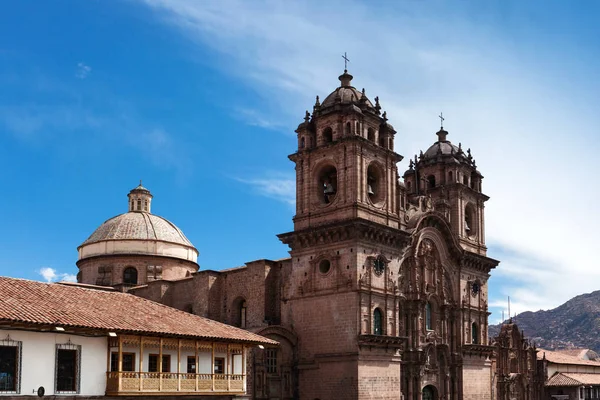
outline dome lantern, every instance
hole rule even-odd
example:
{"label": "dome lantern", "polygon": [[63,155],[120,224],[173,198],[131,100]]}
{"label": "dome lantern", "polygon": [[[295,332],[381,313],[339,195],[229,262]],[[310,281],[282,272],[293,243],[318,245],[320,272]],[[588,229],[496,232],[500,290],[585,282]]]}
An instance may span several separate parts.
{"label": "dome lantern", "polygon": [[140,184],[129,192],[128,197],[128,212],[144,212],[151,213],[151,201],[153,197],[149,190],[142,186],[142,182],[140,179]]}

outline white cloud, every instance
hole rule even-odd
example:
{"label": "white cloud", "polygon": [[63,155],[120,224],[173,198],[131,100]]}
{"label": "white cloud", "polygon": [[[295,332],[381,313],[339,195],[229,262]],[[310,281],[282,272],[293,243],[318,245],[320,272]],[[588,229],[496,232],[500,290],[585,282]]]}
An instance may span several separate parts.
{"label": "white cloud", "polygon": [[285,203],[291,205],[295,205],[295,197],[296,193],[295,182],[295,177],[281,174],[272,173],[268,173],[266,177],[254,178],[236,178],[237,181],[253,186],[256,193]]}
{"label": "white cloud", "polygon": [[[407,3],[386,11],[353,1],[312,3],[263,1],[191,2],[176,0],[145,0],[146,4],[157,11],[157,17],[181,30],[186,37],[225,55],[225,62],[214,66],[240,78],[241,83],[255,89],[258,99],[254,107],[276,108],[291,132],[314,101],[314,95],[326,96],[337,84],[336,78],[343,67],[342,53],[347,50],[355,85],[366,88],[368,97],[379,96],[391,122],[398,130],[396,150],[408,159],[435,141],[439,111],[444,112],[450,140],[471,148],[485,179],[484,191],[492,197],[486,207],[486,230],[488,246],[504,249],[502,263],[493,273],[511,280],[512,286],[500,288],[503,294],[510,294],[518,311],[555,307],[576,294],[597,289],[599,271],[595,245],[600,241],[600,218],[595,200],[600,194],[600,181],[594,174],[600,170],[600,161],[590,140],[597,137],[592,105],[600,102],[592,79],[583,79],[556,60],[565,59],[578,60],[568,54],[553,54],[558,48],[536,49],[535,57],[514,38],[504,39],[485,24],[476,23],[457,12],[437,18],[429,3]],[[247,181],[291,204],[291,186],[280,196],[276,192],[286,186],[270,179]],[[491,298],[490,305],[505,300]]]}
{"label": "white cloud", "polygon": [[76,275],[68,273],[62,273],[58,272],[54,269],[49,267],[42,267],[38,272],[43,278],[45,280],[48,282],[64,281],[69,282],[77,282]]}
{"label": "white cloud", "polygon": [[85,79],[91,73],[92,69],[91,67],[83,63],[84,62],[79,62],[77,65],[77,70],[75,76],[79,79]]}

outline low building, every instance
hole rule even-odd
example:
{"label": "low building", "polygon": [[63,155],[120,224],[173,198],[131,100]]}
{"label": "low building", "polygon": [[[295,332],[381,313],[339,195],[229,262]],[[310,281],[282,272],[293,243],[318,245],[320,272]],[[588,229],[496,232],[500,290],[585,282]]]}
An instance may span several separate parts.
{"label": "low building", "polygon": [[87,397],[104,396],[151,395],[155,396],[194,395],[196,399],[208,396],[228,399],[244,397],[246,393],[246,370],[248,349],[257,346],[278,346],[277,342],[243,330],[112,289],[65,283],[54,284],[0,277],[0,396],[50,395]]}
{"label": "low building", "polygon": [[595,352],[584,349],[577,349],[566,352],[560,351],[551,351],[540,349],[538,351],[538,359],[542,361],[546,370],[547,378],[545,385],[545,392],[548,399],[563,400],[567,400],[600,399],[600,361],[595,359]]}

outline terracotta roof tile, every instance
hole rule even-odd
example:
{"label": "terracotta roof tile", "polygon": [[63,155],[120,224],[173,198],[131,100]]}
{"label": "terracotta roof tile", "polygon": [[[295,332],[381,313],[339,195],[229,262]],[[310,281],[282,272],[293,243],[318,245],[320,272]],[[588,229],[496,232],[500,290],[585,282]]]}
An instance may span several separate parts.
{"label": "terracotta roof tile", "polygon": [[564,373],[558,372],[550,378],[546,384],[546,386],[571,386],[594,385],[600,385],[600,374],[588,373]]}
{"label": "terracotta roof tile", "polygon": [[560,364],[586,365],[591,365],[595,366],[600,367],[600,362],[591,360],[583,360],[578,357],[563,353],[559,352],[546,350],[538,348],[538,352],[537,355],[538,359],[542,359],[545,354],[545,358],[550,362]]}
{"label": "terracotta roof tile", "polygon": [[0,322],[6,321],[37,325],[46,325],[85,328],[102,331],[141,333],[159,336],[169,335],[217,340],[226,340],[259,344],[277,344],[277,342],[238,328],[172,308],[134,295],[120,292],[99,290],[71,285],[54,284],[4,277],[0,277]]}

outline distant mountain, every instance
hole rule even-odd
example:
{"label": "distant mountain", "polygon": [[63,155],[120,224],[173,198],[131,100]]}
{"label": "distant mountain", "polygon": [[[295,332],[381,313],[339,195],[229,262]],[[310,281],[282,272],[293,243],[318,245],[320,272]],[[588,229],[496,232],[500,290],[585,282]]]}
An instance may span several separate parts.
{"label": "distant mountain", "polygon": [[[513,320],[524,333],[526,337],[535,342],[537,346],[550,350],[559,349],[566,349],[575,347],[592,349],[600,354],[600,290],[590,293],[577,296],[557,308],[546,311],[542,310],[535,312],[528,311],[517,315]],[[489,338],[493,338],[499,334],[501,324],[489,326]]]}

